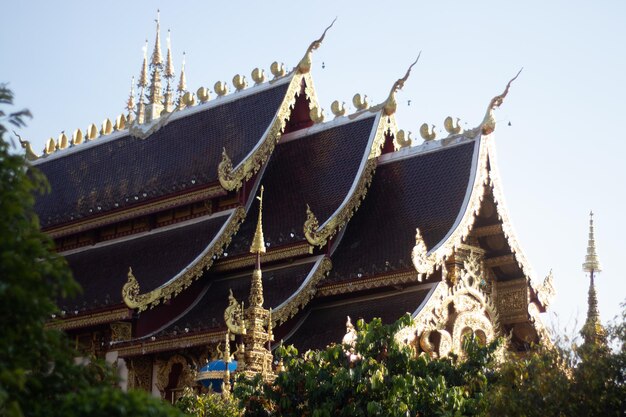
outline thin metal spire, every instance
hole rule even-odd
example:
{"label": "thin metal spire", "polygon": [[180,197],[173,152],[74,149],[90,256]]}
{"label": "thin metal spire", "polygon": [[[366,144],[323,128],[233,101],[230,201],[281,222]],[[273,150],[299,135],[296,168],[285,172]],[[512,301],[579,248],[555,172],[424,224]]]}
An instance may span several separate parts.
{"label": "thin metal spire", "polygon": [[587,252],[583,266],[583,271],[588,272],[590,276],[590,283],[588,293],[588,308],[586,321],[582,329],[582,334],[586,344],[599,345],[597,346],[606,345],[606,333],[601,323],[598,305],[597,295],[594,281],[596,272],[602,272],[596,251],[593,218],[593,212],[590,212],[589,232]]}
{"label": "thin metal spire", "polygon": [[156,28],[156,36],[154,48],[150,63],[151,74],[150,75],[150,83],[148,91],[148,105],[146,113],[146,120],[149,121],[153,120],[159,117],[163,108],[162,99],[161,74],[163,63],[161,54],[160,33],[160,22],[159,11],[157,11]]}
{"label": "thin metal spire", "polygon": [[167,51],[166,62],[164,72],[164,76],[167,80],[163,104],[166,111],[169,112],[173,111],[173,90],[171,84],[173,77],[174,79],[175,73],[173,62],[171,48],[171,32],[168,28],[168,33],[166,42],[167,44]]}
{"label": "thin metal spire", "polygon": [[134,120],[135,110],[135,93],[134,86],[135,80],[134,75],[131,80],[131,83],[129,96],[126,104],[126,108],[128,113],[127,120],[128,124]]}
{"label": "thin metal spire", "polygon": [[145,119],[145,106],[144,99],[145,89],[147,85],[148,74],[147,55],[148,40],[146,38],[143,48],[143,61],[141,69],[137,86],[139,87],[139,92],[137,112],[137,122],[141,124]]}

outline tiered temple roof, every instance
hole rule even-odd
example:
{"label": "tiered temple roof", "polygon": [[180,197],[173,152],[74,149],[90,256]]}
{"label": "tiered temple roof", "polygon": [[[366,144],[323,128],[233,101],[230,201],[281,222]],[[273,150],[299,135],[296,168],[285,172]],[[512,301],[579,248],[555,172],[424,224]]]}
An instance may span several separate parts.
{"label": "tiered temple roof", "polygon": [[[407,80],[411,69],[393,85],[386,101],[370,108],[360,96],[353,99],[358,111],[348,115],[337,102],[332,104],[335,119],[323,122],[310,73],[312,52],[320,46],[324,36],[310,44],[301,62],[289,74],[277,63],[272,65],[273,80],[266,82],[262,70],[253,71],[254,86],[248,88],[241,75],[232,79],[237,91],[228,95],[224,83],[214,85],[218,97],[210,101],[208,90],[200,88],[196,95],[183,91],[175,109],[141,119],[142,95],[127,124],[117,123],[115,132],[48,153],[32,163],[48,177],[52,192],[36,199],[43,229],[53,236],[84,291],[75,299],[58,300],[65,313],[50,323],[79,335],[88,331],[100,338],[100,351],[115,351],[122,359],[162,353],[188,352],[223,341],[226,330],[224,315],[231,291],[236,300],[247,300],[257,255],[249,253],[257,225],[257,193],[262,183],[265,189],[263,221],[266,251],[262,256],[265,308],[273,308],[271,319],[275,334],[305,350],[341,341],[346,317],[393,321],[408,311],[415,318],[416,328],[406,338],[432,354],[435,341],[443,353],[447,338],[456,343],[469,328],[491,337],[513,332],[512,347],[518,349],[545,336],[538,314],[547,308],[553,291],[550,281],[537,283],[517,243],[504,206],[493,151],[494,111],[502,104],[511,84],[489,104],[485,118],[475,129],[463,132],[449,117],[445,124],[449,135],[439,141],[422,125],[423,144],[413,147],[407,134],[396,127],[396,94]],[[112,330],[121,323],[131,330],[123,336]],[[432,332],[440,332],[439,338],[429,339]]]}

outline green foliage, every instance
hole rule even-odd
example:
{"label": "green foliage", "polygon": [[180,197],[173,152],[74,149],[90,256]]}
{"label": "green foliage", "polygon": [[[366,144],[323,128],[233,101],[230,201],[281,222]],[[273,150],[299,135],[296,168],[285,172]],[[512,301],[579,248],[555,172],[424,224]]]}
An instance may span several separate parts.
{"label": "green foliage", "polygon": [[[93,358],[87,366],[74,364],[74,358],[78,355],[70,346],[64,333],[46,328],[45,323],[57,310],[54,300],[76,293],[78,286],[73,279],[64,259],[54,253],[52,240],[40,231],[37,217],[34,210],[34,195],[47,190],[47,184],[40,172],[28,166],[21,155],[12,154],[5,137],[7,130],[5,123],[18,127],[23,127],[25,117],[31,117],[27,109],[9,114],[0,110],[0,316],[0,415],[9,417],[30,416],[106,415],[111,416],[134,415],[168,416],[181,414],[178,410],[143,394],[132,393],[127,395],[114,388],[117,381],[111,369],[104,363]],[[14,94],[4,85],[0,85],[0,104],[11,106]]]}
{"label": "green foliage", "polygon": [[625,309],[621,321],[608,329],[609,346],[614,346],[613,351],[606,346],[588,345],[565,347],[536,347],[521,358],[512,354],[497,369],[496,377],[490,385],[485,399],[489,405],[487,415],[498,416],[507,414],[521,416],[622,416],[626,413],[626,311]]}
{"label": "green foliage", "polygon": [[307,352],[301,357],[294,347],[280,348],[278,355],[284,362],[288,370],[279,374],[273,384],[263,384],[259,377],[249,381],[240,377],[234,390],[245,409],[245,416],[294,416],[309,415],[314,417],[347,416],[392,416],[439,415],[444,416],[476,415],[484,408],[482,398],[487,387],[489,365],[492,360],[497,343],[486,347],[480,346],[471,338],[466,342],[467,361],[454,357],[432,360],[427,355],[416,356],[410,348],[396,343],[394,336],[398,330],[410,323],[410,317],[406,316],[392,325],[384,325],[378,318],[367,324],[361,321],[357,322],[358,335],[352,358],[347,354],[348,346],[333,345],[322,351]]}
{"label": "green foliage", "polygon": [[212,393],[204,394],[197,394],[187,387],[184,392],[183,396],[176,402],[176,407],[180,410],[196,417],[239,417],[243,416],[243,412],[240,408],[237,400],[232,398]]}

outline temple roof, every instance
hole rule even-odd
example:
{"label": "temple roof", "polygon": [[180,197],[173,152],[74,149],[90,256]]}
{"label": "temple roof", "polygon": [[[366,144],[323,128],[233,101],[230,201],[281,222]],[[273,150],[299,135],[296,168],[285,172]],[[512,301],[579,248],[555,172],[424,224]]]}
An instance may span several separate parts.
{"label": "temple roof", "polygon": [[429,249],[441,242],[455,225],[456,221],[462,214],[466,197],[473,184],[472,167],[478,153],[477,140],[471,140],[429,151],[419,152],[414,148],[406,157],[394,157],[379,165],[366,198],[361,207],[348,224],[345,232],[332,256],[333,269],[327,282],[334,283],[387,273],[398,270],[413,270],[411,250],[415,244],[415,229],[419,228]]}
{"label": "temple roof", "polygon": [[363,319],[367,322],[376,317],[381,318],[384,324],[390,324],[394,322],[407,312],[414,315],[423,304],[431,292],[432,285],[426,284],[402,290],[316,305],[304,313],[300,321],[295,326],[293,331],[284,338],[284,343],[288,345],[292,344],[301,352],[311,349],[323,349],[330,343],[340,343],[346,331],[346,321],[348,315],[354,324],[359,319]]}
{"label": "temple roof", "polygon": [[[341,123],[322,125],[284,136],[274,152],[263,174],[262,182],[266,190],[266,198],[264,204],[264,224],[266,243],[273,247],[304,241],[303,226],[307,217],[306,209],[308,204],[322,222],[331,217],[351,191],[355,179],[359,177],[373,141],[377,118],[375,114],[368,114],[353,121],[346,119]],[[250,216],[244,222],[229,249],[230,256],[247,253],[255,227],[255,218]]]}
{"label": "temple roof", "polygon": [[47,176],[52,192],[37,198],[36,209],[43,227],[48,228],[155,200],[165,196],[200,188],[218,182],[218,166],[222,158],[222,152],[225,146],[234,165],[242,161],[263,137],[275,117],[290,84],[291,77],[285,77],[277,82],[253,88],[245,92],[233,94],[174,114],[165,125],[146,139],[139,139],[124,131],[57,153],[33,163]]}
{"label": "temple roof", "polygon": [[130,266],[143,292],[151,291],[172,279],[197,260],[217,236],[229,218],[229,211],[219,215],[204,217],[170,227],[166,227],[89,247],[64,254],[76,280],[84,290],[78,297],[59,301],[59,305],[74,310],[92,309],[99,306],[122,304],[122,288],[126,282]]}
{"label": "temple roof", "polygon": [[[251,284],[252,269],[229,275],[209,273],[206,277],[207,284],[200,295],[189,310],[160,332],[159,335],[166,335],[185,328],[195,331],[203,331],[225,328],[224,319],[224,311],[228,305],[229,299],[229,290],[232,290],[234,297],[247,305]],[[319,264],[318,259],[309,259],[305,261],[290,265],[284,265],[278,268],[263,269],[264,308],[271,308],[275,310],[280,307],[305,284],[306,280],[311,278]]]}

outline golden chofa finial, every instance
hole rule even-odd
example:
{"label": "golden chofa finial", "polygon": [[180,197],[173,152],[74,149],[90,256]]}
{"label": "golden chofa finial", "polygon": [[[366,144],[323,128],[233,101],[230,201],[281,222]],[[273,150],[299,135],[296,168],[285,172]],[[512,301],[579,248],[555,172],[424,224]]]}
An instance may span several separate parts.
{"label": "golden chofa finial", "polygon": [[247,87],[247,82],[244,76],[238,74],[234,76],[232,80],[233,84],[236,89],[236,91],[241,91]]}
{"label": "golden chofa finial", "polygon": [[276,60],[270,65],[270,70],[275,79],[283,76],[286,74],[285,65],[282,63],[279,64]]}
{"label": "golden chofa finial", "polygon": [[522,71],[523,69],[522,67],[518,72],[507,84],[505,89],[503,93],[495,97],[491,100],[481,126],[482,134],[485,135],[491,134],[495,130],[496,122],[494,112],[495,109],[500,107],[508,93],[512,82],[516,80]]}
{"label": "golden chofa finial", "polygon": [[397,108],[397,102],[395,96],[398,91],[403,88],[404,84],[407,80],[413,67],[419,60],[421,55],[421,50],[416,59],[409,67],[406,72],[404,76],[396,81],[392,87],[388,97],[384,105],[384,114],[389,116],[395,113]]}
{"label": "golden chofa finial", "polygon": [[336,17],[331,24],[325,29],[320,38],[312,42],[308,48],[304,56],[299,63],[297,67],[298,72],[302,74],[308,73],[310,71],[312,64],[312,52],[319,48],[321,44],[324,39],[327,32],[334,24],[337,19]]}
{"label": "golden chofa finial", "polygon": [[256,68],[251,72],[251,76],[256,85],[261,84],[266,80],[265,74],[263,70],[259,68]]}
{"label": "golden chofa finial", "polygon": [[367,95],[361,96],[362,95],[358,93],[354,95],[352,100],[353,104],[357,110],[357,111],[361,111],[366,109],[369,108],[369,103],[367,99]]}
{"label": "golden chofa finial", "polygon": [[323,109],[321,109],[317,107],[313,107],[310,111],[310,116],[311,120],[315,123],[322,123],[324,120],[324,114]]}
{"label": "golden chofa finial", "polygon": [[432,127],[429,133],[429,127],[427,123],[423,123],[420,128],[420,134],[422,138],[426,141],[431,141],[435,139],[436,138],[435,125],[432,125]]}
{"label": "golden chofa finial", "polygon": [[460,119],[456,117],[456,126],[455,126],[453,118],[449,115],[444,121],[444,127],[447,132],[451,135],[458,134],[462,132],[463,130],[461,126],[460,125]]}
{"label": "golden chofa finial", "polygon": [[339,117],[344,116],[346,112],[345,103],[341,103],[340,104],[338,100],[336,100],[332,102],[331,106],[331,110],[335,117]]}
{"label": "golden chofa finial", "polygon": [[209,101],[210,99],[210,94],[209,90],[205,87],[201,87],[197,90],[196,94],[201,103],[205,103]]}
{"label": "golden chofa finial", "polygon": [[23,140],[21,136],[14,131],[13,132],[13,133],[18,139],[22,148],[25,150],[25,156],[28,161],[34,161],[38,159],[40,157],[34,151],[29,141],[25,140]]}
{"label": "golden chofa finial", "polygon": [[223,96],[227,94],[228,92],[228,88],[226,83],[221,81],[219,81],[215,83],[214,88],[215,91],[218,96]]}
{"label": "golden chofa finial", "polygon": [[267,252],[266,250],[263,233],[262,222],[263,198],[264,188],[265,187],[261,186],[260,194],[257,198],[259,201],[259,212],[257,224],[256,229],[250,250],[251,253],[256,253],[258,254]]}
{"label": "golden chofa finial", "polygon": [[406,134],[404,130],[399,130],[396,135],[396,141],[400,148],[410,147],[412,144],[411,132],[406,132]]}

